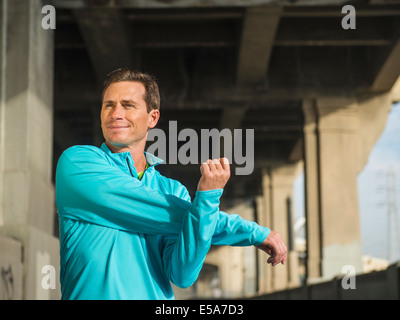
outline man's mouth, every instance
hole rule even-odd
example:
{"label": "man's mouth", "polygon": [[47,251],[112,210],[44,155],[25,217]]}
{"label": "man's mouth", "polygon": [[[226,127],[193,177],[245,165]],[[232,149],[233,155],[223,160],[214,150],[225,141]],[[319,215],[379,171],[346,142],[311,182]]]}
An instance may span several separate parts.
{"label": "man's mouth", "polygon": [[121,129],[125,129],[130,127],[126,125],[111,125],[107,127],[110,129],[116,130]]}

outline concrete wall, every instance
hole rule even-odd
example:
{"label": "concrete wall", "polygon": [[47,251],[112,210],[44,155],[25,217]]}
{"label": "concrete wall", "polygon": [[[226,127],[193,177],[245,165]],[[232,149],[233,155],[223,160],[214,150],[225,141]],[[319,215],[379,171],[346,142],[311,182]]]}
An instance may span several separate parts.
{"label": "concrete wall", "polygon": [[22,252],[22,244],[18,241],[8,238],[0,237],[0,299],[4,300],[13,299],[22,299],[23,283],[23,275]]}
{"label": "concrete wall", "polygon": [[[289,290],[277,292],[271,294],[255,297],[255,299],[276,300],[400,300],[400,264],[393,264],[383,271],[355,275],[353,280],[350,279],[348,274],[340,276],[329,281],[323,282],[316,284],[300,287]],[[350,284],[350,281],[353,281],[354,287],[349,287],[345,284]]]}
{"label": "concrete wall", "polygon": [[[53,31],[41,28],[43,2],[36,0],[1,0],[0,5],[1,46],[0,57],[1,64],[0,81],[0,233],[3,245],[0,257],[5,275],[15,277],[15,289],[11,290],[7,281],[0,282],[2,298],[19,299],[58,299],[60,295],[58,280],[59,274],[59,250],[58,239],[53,236],[55,215],[54,188],[51,178],[52,171],[53,121]],[[49,282],[53,282],[50,289]]]}

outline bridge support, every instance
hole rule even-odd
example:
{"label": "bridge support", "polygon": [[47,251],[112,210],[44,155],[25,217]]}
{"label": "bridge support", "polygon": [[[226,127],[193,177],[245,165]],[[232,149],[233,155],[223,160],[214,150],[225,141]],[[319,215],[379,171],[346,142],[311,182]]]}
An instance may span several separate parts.
{"label": "bridge support", "polygon": [[358,271],[362,271],[361,256],[361,240],[358,210],[357,178],[358,160],[358,122],[357,103],[351,99],[329,98],[322,98],[315,101],[308,101],[304,103],[305,123],[305,170],[307,214],[307,220],[308,278],[329,278],[341,273],[342,266],[351,265]]}
{"label": "bridge support", "polygon": [[0,59],[2,66],[0,74],[0,155],[0,233],[3,243],[11,243],[17,248],[12,255],[7,255],[7,260],[2,261],[2,265],[9,273],[10,277],[20,277],[20,270],[18,266],[22,263],[22,281],[16,281],[13,285],[22,287],[8,289],[7,299],[59,299],[59,286],[56,282],[49,288],[43,288],[42,281],[47,274],[42,273],[43,267],[51,265],[56,274],[52,275],[58,283],[59,247],[58,240],[54,235],[54,187],[51,180],[52,173],[53,117],[53,30],[44,30],[41,26],[42,1],[30,0],[1,0],[0,5],[1,44]]}
{"label": "bridge support", "polygon": [[288,259],[286,265],[278,265],[272,268],[267,263],[267,258],[264,252],[258,252],[258,256],[260,274],[259,281],[259,292],[262,293],[286,289],[290,287],[298,286],[300,282],[298,267],[298,258],[297,253],[294,249],[293,225],[294,219],[292,215],[292,192],[294,180],[301,171],[302,167],[301,163],[270,166],[264,173],[262,182],[263,188],[263,196],[257,199],[258,220],[260,224],[279,232],[282,238],[287,245],[288,249]]}
{"label": "bridge support", "polygon": [[390,93],[361,98],[324,97],[304,101],[303,108],[305,120],[304,132],[305,186],[307,229],[307,274],[309,282],[316,280],[329,279],[341,273],[342,268],[347,265],[353,266],[357,272],[362,272],[362,251],[358,204],[357,175],[363,169],[372,148],[379,137],[386,123],[388,113],[392,104]]}

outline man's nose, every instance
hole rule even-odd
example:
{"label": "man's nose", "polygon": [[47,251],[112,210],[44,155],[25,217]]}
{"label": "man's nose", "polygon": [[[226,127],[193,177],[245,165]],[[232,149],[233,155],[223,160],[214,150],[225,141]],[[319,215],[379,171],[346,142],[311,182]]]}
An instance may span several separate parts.
{"label": "man's nose", "polygon": [[123,117],[124,111],[122,106],[119,102],[113,109],[111,115],[112,120],[122,119]]}

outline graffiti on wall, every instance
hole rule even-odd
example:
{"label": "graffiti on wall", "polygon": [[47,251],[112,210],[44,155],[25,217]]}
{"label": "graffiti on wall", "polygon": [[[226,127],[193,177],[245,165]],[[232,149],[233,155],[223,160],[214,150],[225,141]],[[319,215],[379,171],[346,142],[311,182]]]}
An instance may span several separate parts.
{"label": "graffiti on wall", "polygon": [[15,294],[14,285],[14,279],[12,266],[10,264],[7,266],[1,266],[0,271],[0,299],[7,300],[14,299],[14,292]]}

